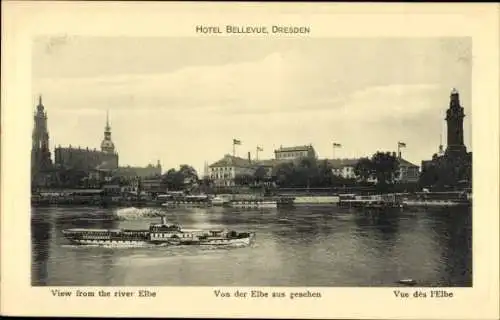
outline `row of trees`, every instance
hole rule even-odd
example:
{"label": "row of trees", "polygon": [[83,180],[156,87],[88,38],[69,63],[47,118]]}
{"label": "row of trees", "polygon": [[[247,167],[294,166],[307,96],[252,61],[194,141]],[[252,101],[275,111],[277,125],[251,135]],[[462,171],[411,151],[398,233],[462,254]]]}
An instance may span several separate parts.
{"label": "row of trees", "polygon": [[180,166],[178,170],[173,168],[169,170],[161,176],[161,186],[166,189],[176,191],[184,190],[189,189],[196,185],[199,179],[196,170],[191,166],[185,164]]}
{"label": "row of trees", "polygon": [[326,160],[319,161],[314,158],[304,158],[297,162],[288,162],[282,163],[273,168],[269,175],[267,168],[263,167],[257,168],[253,175],[240,175],[235,178],[235,184],[240,185],[245,185],[260,184],[264,182],[273,182],[280,187],[302,187],[316,188],[360,184],[367,184],[376,181],[378,187],[383,188],[394,183],[395,179],[399,172],[399,161],[394,155],[388,152],[377,152],[370,158],[362,158],[356,163],[354,171],[355,178],[344,178],[333,173],[331,164]]}

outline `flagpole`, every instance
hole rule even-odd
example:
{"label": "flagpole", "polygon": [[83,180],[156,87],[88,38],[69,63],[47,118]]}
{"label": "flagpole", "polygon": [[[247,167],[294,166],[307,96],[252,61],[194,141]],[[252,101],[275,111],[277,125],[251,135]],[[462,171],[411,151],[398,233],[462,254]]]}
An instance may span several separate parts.
{"label": "flagpole", "polygon": [[397,156],[398,158],[402,158],[401,153],[401,148],[406,148],[406,143],[399,141],[398,140]]}
{"label": "flagpole", "polygon": [[341,145],[337,143],[333,143],[332,146],[332,154],[334,160],[335,158],[335,149],[341,146]]}

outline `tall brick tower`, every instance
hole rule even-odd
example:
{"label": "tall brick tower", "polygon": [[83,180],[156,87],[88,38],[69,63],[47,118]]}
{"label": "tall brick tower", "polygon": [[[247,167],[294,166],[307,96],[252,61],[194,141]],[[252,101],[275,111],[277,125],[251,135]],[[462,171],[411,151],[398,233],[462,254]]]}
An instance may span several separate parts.
{"label": "tall brick tower", "polygon": [[447,145],[446,154],[451,155],[462,155],[468,153],[464,144],[463,127],[463,120],[465,116],[464,112],[464,108],[460,105],[459,94],[457,90],[453,89],[450,96],[450,102],[449,107],[446,112],[447,132]]}
{"label": "tall brick tower", "polygon": [[39,174],[52,168],[52,164],[51,155],[49,147],[49,137],[47,123],[47,114],[42,103],[42,97],[40,95],[34,118],[34,127],[32,135],[31,165],[32,177],[32,182]]}

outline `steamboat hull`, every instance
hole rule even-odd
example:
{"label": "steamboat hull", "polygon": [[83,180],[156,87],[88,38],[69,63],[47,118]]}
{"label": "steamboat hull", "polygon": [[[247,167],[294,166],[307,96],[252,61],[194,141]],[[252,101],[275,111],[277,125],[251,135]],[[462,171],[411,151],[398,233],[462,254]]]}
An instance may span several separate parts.
{"label": "steamboat hull", "polygon": [[69,229],[63,231],[65,238],[69,240],[71,244],[78,245],[96,246],[117,247],[136,247],[156,245],[161,246],[178,246],[182,245],[215,246],[250,245],[255,238],[255,233],[251,232],[231,232],[225,233],[222,231],[207,231],[197,230],[182,232],[162,232],[155,229],[151,230],[111,230],[89,229]]}
{"label": "steamboat hull", "polygon": [[250,235],[243,238],[236,239],[218,238],[202,240],[197,240],[175,241],[152,241],[149,243],[156,245],[183,246],[191,246],[189,245],[196,246],[247,246],[253,243],[254,239],[255,239],[255,235]]}
{"label": "steamboat hull", "polygon": [[94,240],[76,239],[67,237],[71,244],[78,245],[95,246],[118,247],[141,247],[150,245],[151,244],[147,241],[135,241],[119,240],[113,241],[115,240]]}

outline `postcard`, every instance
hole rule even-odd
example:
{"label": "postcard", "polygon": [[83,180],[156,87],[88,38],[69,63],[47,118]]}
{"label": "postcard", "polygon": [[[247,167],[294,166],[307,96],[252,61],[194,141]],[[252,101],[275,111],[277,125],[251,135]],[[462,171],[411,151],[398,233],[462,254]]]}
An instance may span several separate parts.
{"label": "postcard", "polygon": [[499,28],[498,7],[486,4],[359,4],[94,2],[10,2],[3,2],[2,101],[2,254],[1,313],[7,315],[44,316],[116,316],[273,318],[498,319],[499,133]]}

